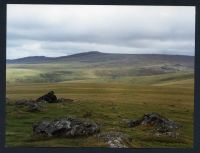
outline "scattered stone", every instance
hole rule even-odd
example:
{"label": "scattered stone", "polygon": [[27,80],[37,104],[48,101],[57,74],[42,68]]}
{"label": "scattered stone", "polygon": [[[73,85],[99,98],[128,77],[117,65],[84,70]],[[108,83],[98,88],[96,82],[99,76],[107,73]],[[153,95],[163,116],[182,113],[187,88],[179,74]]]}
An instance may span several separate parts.
{"label": "scattered stone", "polygon": [[[71,102],[74,100],[70,99],[66,99],[62,98],[58,99],[57,98],[54,93],[54,91],[50,91],[50,92],[42,96],[35,100],[31,100],[23,99],[17,100],[14,104],[17,106],[25,106],[27,107],[27,111],[30,112],[36,112],[41,111],[41,106],[42,104],[51,103],[66,102],[70,103]],[[6,99],[7,101],[9,100],[7,99]]]}
{"label": "scattered stone", "polygon": [[87,136],[100,132],[100,126],[94,122],[92,121],[75,118],[70,117],[66,117],[64,118],[56,119],[52,121],[50,120],[43,120],[34,124],[33,127],[33,132],[38,135],[53,137],[70,137],[83,136]]}
{"label": "scattered stone", "polygon": [[41,107],[39,103],[33,100],[29,100],[23,99],[21,100],[17,100],[15,103],[16,106],[23,106],[27,107],[27,111],[30,112],[36,112],[41,111]]}
{"label": "scattered stone", "polygon": [[149,114],[145,114],[143,117],[141,124],[144,125],[149,125],[154,126],[156,131],[160,133],[173,132],[180,128],[181,126],[175,122],[164,117],[159,114],[155,113],[151,113]]}
{"label": "scattered stone", "polygon": [[109,132],[105,133],[99,134],[97,136],[98,138],[103,140],[104,142],[108,144],[110,148],[128,148],[129,145],[132,140],[133,139],[129,136],[120,132]]}
{"label": "scattered stone", "polygon": [[[29,103],[31,102],[32,105],[32,102],[35,102],[39,104],[52,103],[56,103],[65,102],[70,103],[74,101],[73,99],[69,99],[61,98],[58,99],[54,93],[54,91],[51,91],[46,94],[36,99],[35,101],[31,100],[24,99],[18,100],[15,102],[15,105],[23,105],[27,106],[31,105]],[[8,101],[7,98],[6,100]]]}
{"label": "scattered stone", "polygon": [[128,127],[133,127],[141,125],[148,126],[150,126],[154,128],[153,131],[157,136],[160,135],[176,136],[180,134],[176,131],[182,126],[177,123],[164,117],[157,113],[151,113],[149,114],[145,114],[141,119],[135,120],[122,120],[122,123]]}
{"label": "scattered stone", "polygon": [[28,110],[26,111],[31,112],[36,112],[41,111],[41,107],[38,103],[34,102],[30,102],[28,106]]}
{"label": "scattered stone", "polygon": [[55,94],[54,95],[54,91],[51,91],[46,94],[42,96],[35,100],[38,102],[43,101],[47,101],[49,103],[56,103],[57,102],[57,98]]}

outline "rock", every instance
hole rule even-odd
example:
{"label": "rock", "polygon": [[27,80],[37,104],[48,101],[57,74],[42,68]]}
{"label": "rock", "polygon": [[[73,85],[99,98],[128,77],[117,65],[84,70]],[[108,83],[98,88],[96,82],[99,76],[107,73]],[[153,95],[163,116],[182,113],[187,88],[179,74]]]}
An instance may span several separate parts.
{"label": "rock", "polygon": [[160,135],[158,136],[165,135],[172,137],[176,137],[180,134],[179,133],[178,131],[181,126],[177,123],[162,116],[156,113],[149,113],[151,114],[147,114],[143,116],[143,120],[141,124],[144,125],[149,125],[154,126],[154,128],[153,133],[156,135]]}
{"label": "rock", "polygon": [[17,100],[15,103],[16,106],[23,106],[27,107],[27,111],[30,112],[34,112],[41,111],[41,107],[39,103],[33,100],[29,100],[24,99],[20,100]]}
{"label": "rock", "polygon": [[121,123],[122,123],[128,127],[133,127],[141,125],[153,127],[154,128],[153,131],[157,136],[160,135],[176,136],[180,134],[176,131],[182,126],[177,123],[164,117],[157,113],[148,113],[150,114],[145,114],[141,119],[135,120],[127,120],[123,119]]}
{"label": "rock", "polygon": [[144,125],[149,125],[154,126],[156,131],[161,132],[159,133],[171,132],[175,131],[181,127],[180,125],[175,122],[164,117],[157,113],[151,113],[149,114],[145,114],[143,117],[141,124]]}
{"label": "rock", "polygon": [[42,96],[35,100],[38,102],[43,101],[47,101],[49,103],[56,103],[57,102],[57,98],[55,94],[54,95],[54,91],[51,91],[46,94]]}
{"label": "rock", "polygon": [[22,99],[18,100],[15,102],[15,105],[22,105],[27,106],[31,101],[32,103],[32,100]]}
{"label": "rock", "polygon": [[28,105],[28,110],[26,111],[31,112],[36,112],[41,111],[41,107],[38,103],[34,102],[30,102]]}
{"label": "rock", "polygon": [[34,124],[33,127],[33,132],[38,135],[53,137],[70,137],[83,136],[87,136],[100,132],[100,126],[94,122],[92,121],[75,118],[67,117],[64,118],[56,119],[52,121],[50,120],[43,120]]}
{"label": "rock", "polygon": [[71,99],[60,98],[58,99],[57,100],[58,103],[63,102],[70,103],[74,101],[75,100]]}
{"label": "rock", "polygon": [[132,140],[133,139],[129,136],[120,132],[109,132],[105,133],[99,134],[97,136],[98,138],[103,140],[104,142],[108,144],[110,148],[128,148],[128,146]]}

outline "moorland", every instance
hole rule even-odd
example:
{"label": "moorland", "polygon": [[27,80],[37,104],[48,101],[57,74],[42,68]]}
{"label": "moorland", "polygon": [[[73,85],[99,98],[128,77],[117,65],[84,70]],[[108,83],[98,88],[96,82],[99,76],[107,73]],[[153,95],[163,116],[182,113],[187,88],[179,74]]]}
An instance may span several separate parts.
{"label": "moorland", "polygon": [[[60,57],[50,57],[40,56],[28,57],[12,60],[7,60],[6,79],[6,97],[9,99],[10,103],[6,105],[6,146],[11,147],[17,147],[21,146],[26,147],[106,147],[106,144],[97,140],[94,136],[70,138],[44,138],[32,136],[32,124],[37,121],[45,117],[54,119],[65,116],[75,116],[81,118],[88,112],[92,114],[87,117],[101,125],[101,132],[114,131],[126,133],[134,139],[128,147],[141,148],[173,148],[191,148],[193,145],[193,123],[194,101],[194,56],[174,55],[150,54],[110,54],[93,51],[89,52]],[[119,126],[122,119],[136,119],[149,112],[155,112],[160,114],[181,124],[182,126],[179,137],[175,138],[165,136],[163,137],[157,137],[153,135],[144,127],[140,127],[128,128]],[[75,101],[69,104],[63,103],[53,103],[45,105],[41,112],[28,112],[22,107],[15,107],[14,102],[20,99],[35,99],[50,91],[54,91],[57,97],[69,98]]]}

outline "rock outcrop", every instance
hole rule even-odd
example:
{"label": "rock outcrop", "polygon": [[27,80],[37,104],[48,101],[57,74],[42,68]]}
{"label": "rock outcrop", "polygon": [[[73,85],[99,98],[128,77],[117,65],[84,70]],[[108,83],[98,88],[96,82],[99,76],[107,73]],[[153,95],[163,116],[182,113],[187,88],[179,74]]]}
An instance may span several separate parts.
{"label": "rock outcrop", "polygon": [[87,136],[100,132],[100,126],[96,123],[92,121],[81,119],[69,117],[63,117],[65,118],[61,118],[53,120],[53,121],[45,119],[41,121],[34,124],[33,126],[33,130],[34,134],[39,135],[51,137],[70,137],[83,136]]}
{"label": "rock outcrop", "polygon": [[42,96],[35,100],[38,102],[43,101],[45,101],[49,103],[56,103],[57,102],[57,98],[55,94],[54,95],[54,91],[51,91],[46,94]]}
{"label": "rock outcrop", "polygon": [[132,139],[131,137],[127,135],[120,132],[108,132],[106,133],[102,133],[97,135],[98,138],[102,140],[111,148],[128,148],[128,145],[131,143]]}
{"label": "rock outcrop", "polygon": [[174,121],[168,119],[164,117],[157,113],[150,113],[148,114],[143,115],[143,117],[137,120],[133,120],[123,119],[121,123],[123,125],[124,125],[128,127],[133,127],[141,125],[153,127],[153,132],[157,135],[166,135],[175,137],[180,134],[176,131],[182,126]]}
{"label": "rock outcrop", "polygon": [[54,92],[55,91],[51,91],[49,92],[46,94],[45,94],[42,96],[36,99],[36,102],[42,102],[45,103],[43,102],[48,103],[62,103],[63,102],[70,103],[74,101],[73,99],[57,98],[57,97]]}
{"label": "rock outcrop", "polygon": [[27,111],[30,112],[36,112],[41,111],[41,105],[35,101],[33,100],[29,100],[23,99],[21,100],[17,100],[15,103],[16,106],[23,106],[27,107]]}

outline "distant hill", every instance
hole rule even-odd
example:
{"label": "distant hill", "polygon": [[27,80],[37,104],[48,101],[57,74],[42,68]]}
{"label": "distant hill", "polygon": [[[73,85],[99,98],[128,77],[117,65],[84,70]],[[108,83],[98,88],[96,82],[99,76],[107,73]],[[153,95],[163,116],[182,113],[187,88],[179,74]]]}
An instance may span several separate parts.
{"label": "distant hill", "polygon": [[87,52],[75,54],[67,56],[55,57],[35,56],[20,58],[19,59],[7,60],[7,64],[32,64],[53,63],[59,63],[78,62],[94,64],[97,63],[101,65],[114,66],[123,65],[128,66],[133,64],[136,65],[146,65],[161,64],[166,63],[183,65],[189,67],[193,67],[194,65],[194,56],[178,55],[174,55],[154,54],[125,54],[107,53],[103,53],[96,51],[89,51],[91,52]]}
{"label": "distant hill", "polygon": [[89,59],[91,57],[97,56],[99,54],[103,54],[103,53],[96,51],[89,51],[91,52],[87,52],[75,54],[66,56],[54,57],[38,56],[32,56],[26,57],[15,59],[8,59],[6,60],[7,64],[39,64],[44,63],[59,62],[75,60],[77,60],[77,61],[83,58],[85,58]]}
{"label": "distant hill", "polygon": [[47,62],[53,58],[42,56],[32,56],[28,57],[21,58],[10,60],[11,59],[6,60],[6,63],[9,64],[31,64],[42,63]]}
{"label": "distant hill", "polygon": [[[90,81],[102,82],[100,81],[108,82],[112,81],[117,82],[131,82],[138,83],[137,80],[138,80],[140,84],[147,81],[148,82],[164,83],[178,80],[192,80],[194,76],[194,56],[174,55],[150,54],[119,54],[103,53],[95,51],[91,51],[67,56],[57,57],[34,56],[11,60],[7,60],[7,83],[15,82],[20,83],[18,82],[38,83],[72,81],[79,81],[92,82]],[[156,76],[157,80],[155,80],[150,76]],[[143,81],[141,81],[141,77],[145,77]],[[148,75],[150,78],[146,78]]]}

